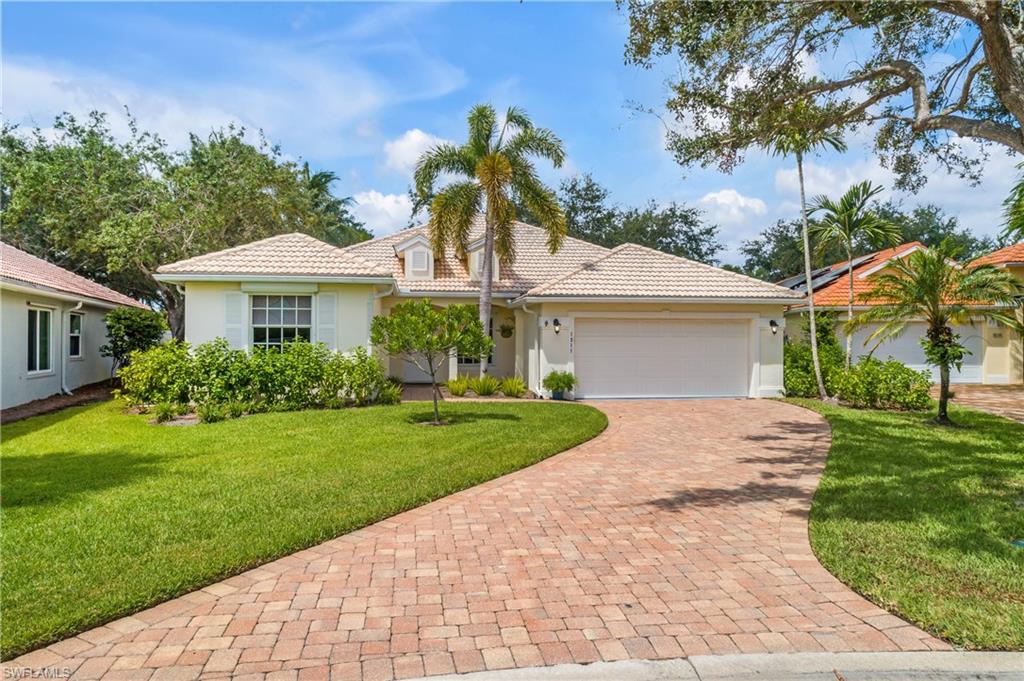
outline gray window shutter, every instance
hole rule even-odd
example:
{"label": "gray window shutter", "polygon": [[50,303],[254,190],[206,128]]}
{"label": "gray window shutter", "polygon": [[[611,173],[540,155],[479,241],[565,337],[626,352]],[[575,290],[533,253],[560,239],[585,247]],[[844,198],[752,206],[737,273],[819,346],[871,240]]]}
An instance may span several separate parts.
{"label": "gray window shutter", "polygon": [[232,349],[244,349],[246,345],[245,322],[246,316],[244,306],[246,296],[241,293],[231,292],[225,294],[225,313],[224,336]]}
{"label": "gray window shutter", "polygon": [[318,302],[317,313],[317,331],[316,340],[324,344],[331,350],[337,349],[337,341],[336,302],[337,296],[333,293],[320,293],[317,297]]}

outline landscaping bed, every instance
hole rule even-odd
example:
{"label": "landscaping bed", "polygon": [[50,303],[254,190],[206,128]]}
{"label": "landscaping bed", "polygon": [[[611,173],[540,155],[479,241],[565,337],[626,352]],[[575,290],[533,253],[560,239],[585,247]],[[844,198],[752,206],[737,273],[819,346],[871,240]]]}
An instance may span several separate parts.
{"label": "landscaping bed", "polygon": [[1000,417],[966,409],[955,409],[950,414],[959,427],[934,426],[929,413],[898,413],[854,409],[793,398],[790,402],[820,412],[832,425],[832,444],[825,471],[813,501],[810,518],[810,540],[816,556],[829,571],[870,600],[952,643],[971,649],[1024,650],[1024,551],[1010,542],[1024,538],[1024,425]]}
{"label": "landscaping bed", "polygon": [[151,415],[126,414],[122,402],[109,401],[12,423],[2,428],[3,570],[0,603],[3,612],[2,653],[5,658],[130,613],[395,514],[534,463],[596,436],[608,423],[603,413],[585,405],[526,402],[454,402],[445,405],[446,428],[422,428],[413,424],[431,417],[429,405],[418,403],[350,409],[266,413],[184,429],[150,425]]}

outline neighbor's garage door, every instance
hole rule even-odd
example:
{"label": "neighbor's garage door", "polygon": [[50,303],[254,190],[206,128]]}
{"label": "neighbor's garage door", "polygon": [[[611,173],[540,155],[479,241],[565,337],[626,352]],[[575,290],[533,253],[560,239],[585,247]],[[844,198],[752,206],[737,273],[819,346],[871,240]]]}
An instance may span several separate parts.
{"label": "neighbor's garage door", "polygon": [[574,337],[574,363],[578,384],[576,394],[580,397],[668,397],[747,396],[750,370],[748,329],[750,323],[739,321],[676,320],[648,319],[584,319],[576,318]]}
{"label": "neighbor's garage door", "polygon": [[[938,370],[928,366],[919,340],[925,336],[927,326],[923,323],[910,323],[900,337],[882,344],[872,355],[878,359],[885,360],[891,357],[916,370],[932,372],[933,381],[938,382]],[[979,327],[961,326],[954,329],[961,337],[961,341],[972,354],[964,359],[961,371],[952,370],[950,380],[954,383],[982,383],[983,344],[981,336],[983,329]],[[869,353],[874,343],[864,344],[866,339],[877,330],[878,324],[869,324],[855,332],[853,336],[853,356],[856,358]],[[840,343],[846,342],[840,329]]]}

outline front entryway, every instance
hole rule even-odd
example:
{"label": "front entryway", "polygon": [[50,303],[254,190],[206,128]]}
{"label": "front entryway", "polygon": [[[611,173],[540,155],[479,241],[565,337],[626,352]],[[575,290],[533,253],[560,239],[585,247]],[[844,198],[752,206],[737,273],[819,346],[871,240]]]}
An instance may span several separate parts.
{"label": "front entryway", "polygon": [[749,337],[750,322],[742,320],[621,319],[576,319],[575,324],[574,368],[578,381],[577,396],[587,398],[632,397],[746,397],[749,393],[750,368]]}

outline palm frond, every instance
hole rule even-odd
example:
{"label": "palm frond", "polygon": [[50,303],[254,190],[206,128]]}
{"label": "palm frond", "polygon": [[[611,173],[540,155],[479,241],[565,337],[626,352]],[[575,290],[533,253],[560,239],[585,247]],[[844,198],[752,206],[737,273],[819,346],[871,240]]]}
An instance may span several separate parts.
{"label": "palm frond", "polygon": [[414,174],[414,181],[416,192],[420,197],[430,197],[434,192],[434,186],[441,174],[448,174],[466,177],[472,177],[475,171],[473,159],[469,149],[448,143],[443,143],[435,146],[423,154],[417,162]]}
{"label": "palm frond", "polygon": [[481,159],[493,151],[492,144],[497,134],[497,116],[493,106],[486,104],[479,104],[472,108],[468,116],[468,135],[467,146],[471,149],[474,156]]}
{"label": "palm frond", "polygon": [[447,185],[433,200],[430,207],[430,220],[428,224],[432,247],[437,254],[444,253],[448,246],[452,246],[460,254],[464,252],[469,239],[469,235],[473,220],[482,207],[483,192],[479,185],[472,181],[464,181]]}
{"label": "palm frond", "polygon": [[560,168],[565,160],[565,153],[562,141],[549,129],[533,127],[521,130],[506,144],[505,151],[507,155],[522,158],[533,156],[549,160],[556,168]]}
{"label": "palm frond", "polygon": [[516,175],[513,187],[516,194],[524,205],[536,218],[539,226],[545,230],[549,252],[554,253],[563,245],[567,230],[567,221],[555,194],[541,183],[532,173],[524,173]]}
{"label": "palm frond", "polygon": [[1016,166],[1022,173],[1018,181],[1014,186],[1004,203],[1005,230],[1002,235],[1008,240],[1024,240],[1024,162]]}

